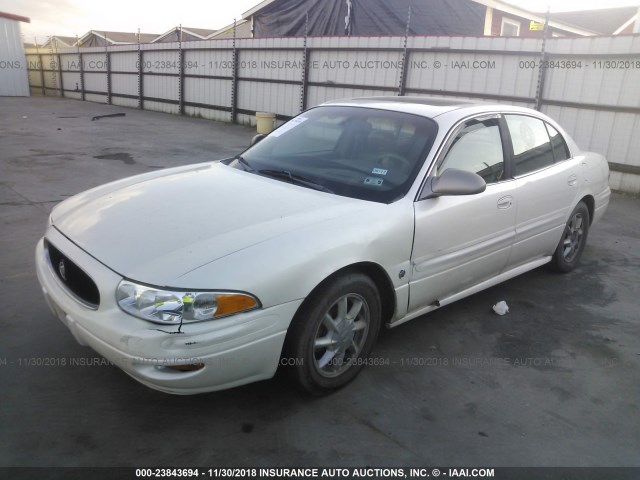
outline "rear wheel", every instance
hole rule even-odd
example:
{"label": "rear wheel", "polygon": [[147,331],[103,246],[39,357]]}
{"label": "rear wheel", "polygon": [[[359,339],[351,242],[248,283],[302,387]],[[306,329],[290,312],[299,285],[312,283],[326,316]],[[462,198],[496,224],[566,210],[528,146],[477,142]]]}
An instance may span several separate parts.
{"label": "rear wheel", "polygon": [[562,237],[558,245],[554,254],[550,265],[553,270],[564,273],[572,271],[578,264],[586,243],[589,229],[590,219],[589,211],[586,205],[581,201],[572,212],[563,232]]}
{"label": "rear wheel", "polygon": [[380,298],[374,282],[367,276],[357,273],[352,273],[338,278],[323,286],[308,299],[294,318],[287,337],[285,352],[291,375],[304,390],[317,395],[326,394],[347,384],[360,372],[377,338],[381,320]]}

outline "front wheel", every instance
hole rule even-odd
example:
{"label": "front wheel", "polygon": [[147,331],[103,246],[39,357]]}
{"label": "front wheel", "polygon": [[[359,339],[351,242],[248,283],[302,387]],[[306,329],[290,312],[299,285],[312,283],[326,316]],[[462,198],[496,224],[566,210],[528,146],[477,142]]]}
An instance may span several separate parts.
{"label": "front wheel", "polygon": [[304,390],[317,395],[326,394],[347,384],[360,372],[376,340],[380,328],[381,316],[380,298],[374,282],[367,276],[357,273],[352,273],[338,278],[323,286],[308,299],[296,315],[289,330],[285,347],[285,353],[291,374],[295,380]]}
{"label": "front wheel", "polygon": [[572,212],[563,232],[562,237],[558,245],[554,254],[550,265],[553,270],[564,273],[572,271],[577,266],[585,246],[589,229],[590,221],[589,211],[586,205],[581,201]]}

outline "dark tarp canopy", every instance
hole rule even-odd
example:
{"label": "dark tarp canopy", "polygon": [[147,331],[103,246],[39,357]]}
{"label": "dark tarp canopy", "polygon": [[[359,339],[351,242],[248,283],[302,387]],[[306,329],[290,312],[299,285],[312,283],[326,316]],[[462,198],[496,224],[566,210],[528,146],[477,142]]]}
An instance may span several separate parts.
{"label": "dark tarp canopy", "polygon": [[409,9],[411,7],[410,35],[482,35],[484,30],[485,6],[469,0],[276,0],[254,15],[254,37],[292,36],[304,36],[306,19],[308,13],[308,35],[313,36],[340,35],[405,35]]}

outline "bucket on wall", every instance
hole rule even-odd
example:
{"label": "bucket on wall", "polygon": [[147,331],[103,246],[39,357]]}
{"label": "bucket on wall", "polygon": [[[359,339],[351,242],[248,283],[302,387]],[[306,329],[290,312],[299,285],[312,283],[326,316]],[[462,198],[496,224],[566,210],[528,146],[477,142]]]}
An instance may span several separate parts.
{"label": "bucket on wall", "polygon": [[256,112],[257,134],[268,134],[274,130],[275,128],[276,117],[275,113],[260,112]]}

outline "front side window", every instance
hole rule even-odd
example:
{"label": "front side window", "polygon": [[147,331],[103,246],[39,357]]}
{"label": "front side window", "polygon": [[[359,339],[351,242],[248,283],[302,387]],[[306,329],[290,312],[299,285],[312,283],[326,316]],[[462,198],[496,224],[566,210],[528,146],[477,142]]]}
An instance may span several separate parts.
{"label": "front side window", "polygon": [[448,168],[455,168],[476,173],[482,177],[486,183],[496,183],[504,178],[504,158],[499,126],[497,117],[489,119],[468,121],[456,135],[443,160],[438,169],[438,176]]}
{"label": "front side window", "polygon": [[243,153],[242,158],[228,165],[311,188],[315,185],[339,195],[385,203],[390,203],[404,196],[412,184],[424,161],[437,133],[437,124],[429,118],[400,112],[361,107],[321,106],[307,111],[278,128],[266,138]]}
{"label": "front side window", "polygon": [[554,163],[554,156],[551,144],[547,130],[543,121],[536,118],[522,115],[505,115],[505,118],[513,145],[513,157],[514,175],[519,176],[548,167]]}

